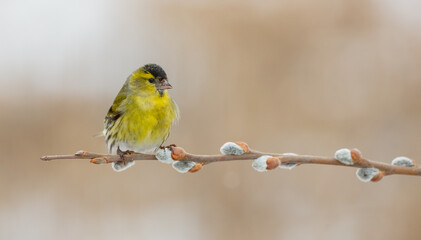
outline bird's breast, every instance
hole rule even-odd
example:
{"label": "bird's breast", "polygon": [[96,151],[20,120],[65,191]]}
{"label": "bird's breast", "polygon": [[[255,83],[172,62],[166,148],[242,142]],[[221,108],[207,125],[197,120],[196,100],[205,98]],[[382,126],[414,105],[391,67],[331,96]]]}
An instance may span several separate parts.
{"label": "bird's breast", "polygon": [[171,98],[163,96],[165,97],[152,98],[138,97],[131,99],[132,103],[127,104],[121,123],[120,130],[121,139],[138,144],[147,145],[152,145],[161,144],[169,134],[170,129],[174,118],[172,109]]}

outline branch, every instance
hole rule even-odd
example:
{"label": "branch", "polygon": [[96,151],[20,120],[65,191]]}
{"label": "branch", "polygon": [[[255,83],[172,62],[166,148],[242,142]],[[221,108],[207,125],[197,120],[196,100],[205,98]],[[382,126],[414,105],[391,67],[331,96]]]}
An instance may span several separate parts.
{"label": "branch", "polygon": [[411,159],[404,157],[399,157],[394,159],[391,164],[372,161],[362,157],[360,151],[356,149],[341,149],[336,152],[334,157],[325,157],[305,155],[298,155],[290,153],[278,154],[280,153],[265,153],[250,149],[246,143],[240,142],[227,142],[220,149],[222,155],[199,155],[187,153],[182,148],[174,146],[169,146],[158,150],[156,154],[130,153],[122,156],[118,155],[113,155],[92,153],[84,151],[79,151],[73,155],[54,155],[41,157],[41,160],[46,161],[65,159],[90,159],[90,163],[101,164],[123,161],[148,160],[157,160],[161,162],[169,164],[171,163],[176,170],[183,173],[190,172],[195,172],[201,169],[204,165],[216,162],[220,162],[244,160],[254,160],[252,165],[255,170],[262,172],[279,168],[290,169],[303,164],[316,164],[329,165],[358,168],[357,173],[357,177],[362,181],[367,182],[371,181],[375,182],[380,180],[385,176],[397,174],[398,175],[404,175],[421,176],[421,168],[417,166]]}

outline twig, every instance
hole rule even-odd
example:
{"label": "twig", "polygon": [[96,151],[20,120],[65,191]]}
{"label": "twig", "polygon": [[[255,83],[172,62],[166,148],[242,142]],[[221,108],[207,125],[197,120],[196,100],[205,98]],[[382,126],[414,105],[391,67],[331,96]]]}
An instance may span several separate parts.
{"label": "twig", "polygon": [[[173,163],[174,168],[181,172],[195,172],[201,169],[203,165],[218,162],[245,160],[254,160],[253,167],[258,171],[272,170],[278,168],[292,168],[299,165],[306,164],[319,164],[359,168],[356,175],[363,181],[379,181],[382,177],[395,174],[400,175],[404,175],[421,176],[421,169],[410,159],[403,157],[396,159],[390,164],[372,161],[362,157],[360,152],[356,149],[343,149],[339,150],[335,153],[335,157],[325,157],[305,155],[270,153],[265,153],[250,149],[247,144],[240,142],[228,142],[221,147],[221,151],[222,155],[199,155],[187,153],[181,147],[170,146],[159,150],[156,155],[150,154],[134,153],[124,155],[124,161],[144,160],[157,160],[167,163]],[[83,151],[79,151],[73,155],[53,155],[40,157],[42,161],[47,161],[65,159],[90,159],[90,163],[101,164],[123,161],[122,157],[118,155],[99,154]]]}

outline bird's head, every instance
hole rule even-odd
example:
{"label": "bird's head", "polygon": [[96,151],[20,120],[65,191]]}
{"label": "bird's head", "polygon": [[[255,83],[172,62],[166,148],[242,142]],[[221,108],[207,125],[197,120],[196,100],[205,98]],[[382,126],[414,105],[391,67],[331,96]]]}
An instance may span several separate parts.
{"label": "bird's head", "polygon": [[167,76],[165,72],[159,65],[155,64],[147,64],[135,71],[130,77],[130,85],[132,89],[140,94],[150,94],[159,93],[162,97],[166,90],[172,88],[168,81]]}

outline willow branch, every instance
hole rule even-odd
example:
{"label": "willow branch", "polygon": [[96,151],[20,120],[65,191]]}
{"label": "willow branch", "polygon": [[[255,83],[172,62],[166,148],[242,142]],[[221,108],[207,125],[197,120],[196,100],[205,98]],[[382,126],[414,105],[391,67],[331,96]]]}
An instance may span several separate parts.
{"label": "willow branch", "polygon": [[[413,161],[405,157],[402,161],[391,164],[373,161],[362,157],[360,152],[356,149],[343,149],[339,150],[335,153],[335,157],[326,157],[306,155],[302,155],[260,152],[249,148],[247,144],[240,142],[230,142],[225,144],[221,148],[222,155],[200,155],[188,153],[179,147],[171,146],[161,149],[155,155],[151,154],[136,153],[126,154],[122,156],[118,155],[103,154],[93,153],[85,151],[79,151],[72,155],[52,155],[40,157],[44,161],[71,159],[90,159],[90,162],[96,164],[103,164],[122,161],[160,160],[161,162],[174,163],[178,162],[180,166],[184,166],[184,163],[191,163],[186,171],[195,172],[201,169],[205,165],[216,162],[254,160],[253,167],[258,171],[272,170],[278,168],[290,168],[305,164],[316,164],[358,168],[361,169],[367,169],[367,171],[361,173],[359,177],[363,182],[368,179],[362,179],[360,177],[370,177],[368,181],[379,181],[383,176],[394,175],[404,175],[421,176],[421,168],[417,166]],[[365,176],[370,174],[373,176]]]}

